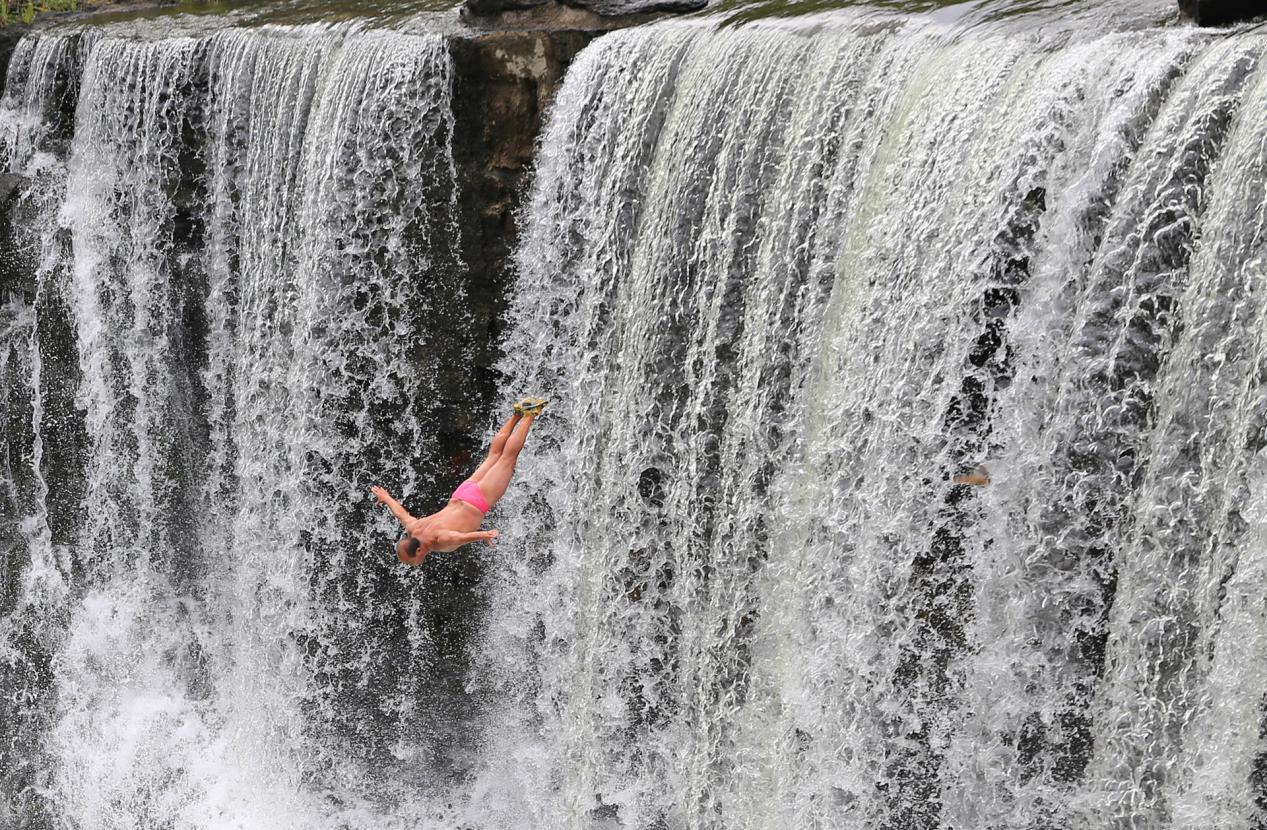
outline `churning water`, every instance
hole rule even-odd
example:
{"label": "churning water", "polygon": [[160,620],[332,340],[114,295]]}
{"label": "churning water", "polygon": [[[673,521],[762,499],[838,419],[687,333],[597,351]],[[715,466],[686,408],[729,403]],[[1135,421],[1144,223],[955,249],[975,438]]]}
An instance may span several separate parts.
{"label": "churning water", "polygon": [[[505,350],[503,398],[534,391],[554,399],[494,520],[503,530],[477,641],[460,660],[436,645],[426,583],[386,558],[390,525],[360,498],[371,480],[434,496],[446,485],[430,405],[461,361],[462,266],[457,256],[450,66],[443,38],[342,27],[268,27],[202,36],[46,35],[24,41],[12,62],[0,120],[7,168],[30,177],[21,203],[32,264],[0,312],[4,437],[0,670],[5,822],[62,827],[907,828],[1267,828],[1267,36],[1019,17],[948,28],[929,18],[866,15],[725,28],[684,20],[605,35],[577,57],[551,111],[524,214]],[[954,485],[951,477],[984,463],[989,486]],[[456,321],[443,333],[421,324],[434,311]]]}

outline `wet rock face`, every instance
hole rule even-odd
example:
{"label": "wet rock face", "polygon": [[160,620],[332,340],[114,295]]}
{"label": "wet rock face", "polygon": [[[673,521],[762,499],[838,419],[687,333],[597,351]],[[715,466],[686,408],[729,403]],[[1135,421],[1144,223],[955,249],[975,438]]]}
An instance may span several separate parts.
{"label": "wet rock face", "polygon": [[0,29],[0,89],[3,89],[7,73],[10,58],[18,42],[25,31],[25,27],[17,26],[10,26]]}
{"label": "wet rock face", "polygon": [[516,209],[527,188],[527,175],[546,110],[571,60],[597,32],[573,31],[501,31],[454,39],[449,45],[455,69],[453,155],[458,170],[463,262],[468,266],[468,303],[478,329],[488,335],[472,342],[474,367],[482,390],[489,393],[498,387],[493,369],[511,275],[510,257],[517,240]]}
{"label": "wet rock face", "polygon": [[6,212],[13,206],[19,191],[25,187],[29,181],[26,177],[17,174],[7,173],[0,173],[0,212]]}
{"label": "wet rock face", "polygon": [[19,255],[18,243],[16,238],[20,220],[18,216],[18,197],[29,181],[23,177],[15,174],[0,173],[0,255],[0,303],[8,293],[29,293],[28,279],[24,279],[30,270],[25,257]]}
{"label": "wet rock face", "polygon": [[1267,0],[1179,0],[1181,15],[1201,26],[1221,26],[1267,16]]}

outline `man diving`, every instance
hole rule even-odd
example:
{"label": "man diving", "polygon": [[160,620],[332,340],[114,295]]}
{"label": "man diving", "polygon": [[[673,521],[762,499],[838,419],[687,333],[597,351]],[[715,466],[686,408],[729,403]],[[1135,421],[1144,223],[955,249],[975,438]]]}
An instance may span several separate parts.
{"label": "man diving", "polygon": [[406,565],[420,565],[429,553],[452,551],[465,544],[481,541],[493,544],[498,535],[497,529],[479,530],[484,517],[504,494],[514,474],[518,457],[533,423],[548,402],[543,398],[526,398],[514,405],[514,412],[493,439],[488,456],[468,479],[459,485],[444,508],[423,518],[414,517],[382,487],[370,488],[377,501],[386,504],[404,528],[406,535],[396,545],[397,558]]}

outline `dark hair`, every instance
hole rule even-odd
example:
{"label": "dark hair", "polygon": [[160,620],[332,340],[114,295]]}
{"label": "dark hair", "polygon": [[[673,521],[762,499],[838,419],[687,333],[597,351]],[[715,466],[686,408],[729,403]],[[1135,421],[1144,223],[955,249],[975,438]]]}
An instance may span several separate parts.
{"label": "dark hair", "polygon": [[401,561],[407,562],[415,556],[420,546],[419,540],[411,536],[407,536],[398,542],[397,547],[397,554]]}

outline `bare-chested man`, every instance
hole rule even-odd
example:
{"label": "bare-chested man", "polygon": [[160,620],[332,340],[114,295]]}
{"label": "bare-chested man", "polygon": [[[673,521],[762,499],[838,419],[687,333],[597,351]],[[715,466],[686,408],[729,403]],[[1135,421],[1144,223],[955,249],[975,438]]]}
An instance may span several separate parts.
{"label": "bare-chested man", "polygon": [[504,494],[513,476],[518,458],[536,416],[540,414],[546,403],[545,399],[527,398],[515,405],[515,412],[493,439],[488,456],[470,477],[455,490],[447,505],[438,512],[416,519],[383,488],[375,486],[370,489],[378,501],[387,505],[408,534],[396,544],[398,559],[408,565],[419,565],[430,552],[447,552],[469,543],[483,541],[493,544],[498,535],[498,530],[479,530],[484,517]]}

